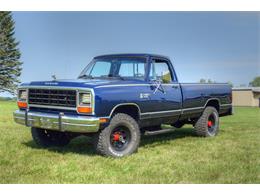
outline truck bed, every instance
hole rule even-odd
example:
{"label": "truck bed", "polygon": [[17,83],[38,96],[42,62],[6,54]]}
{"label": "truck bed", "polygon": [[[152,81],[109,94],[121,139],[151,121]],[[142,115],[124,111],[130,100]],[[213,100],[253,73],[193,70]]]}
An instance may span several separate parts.
{"label": "truck bed", "polygon": [[228,84],[222,83],[211,84],[189,83],[180,83],[182,94],[182,99],[183,97],[182,104],[182,114],[183,114],[182,118],[185,117],[192,115],[195,115],[202,112],[202,111],[209,101],[209,100],[213,100],[217,103],[219,104],[219,111],[220,115],[223,114],[230,112],[230,111],[232,107],[232,93],[231,88]]}

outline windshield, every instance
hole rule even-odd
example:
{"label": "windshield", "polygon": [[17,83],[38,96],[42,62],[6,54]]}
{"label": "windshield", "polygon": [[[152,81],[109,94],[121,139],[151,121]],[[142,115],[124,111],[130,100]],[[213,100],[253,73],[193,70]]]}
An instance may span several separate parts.
{"label": "windshield", "polygon": [[79,77],[80,78],[109,78],[107,77],[115,78],[119,78],[123,79],[127,78],[134,79],[140,79],[144,80],[145,72],[146,59],[144,58],[125,58],[122,57],[118,58],[114,58],[98,59],[94,59],[81,73]]}

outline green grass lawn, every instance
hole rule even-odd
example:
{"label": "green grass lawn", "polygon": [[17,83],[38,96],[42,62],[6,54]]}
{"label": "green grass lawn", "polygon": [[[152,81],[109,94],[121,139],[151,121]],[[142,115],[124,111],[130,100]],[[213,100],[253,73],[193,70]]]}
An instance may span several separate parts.
{"label": "green grass lawn", "polygon": [[12,117],[12,113],[16,108],[15,102],[8,102],[0,101],[0,183],[260,183],[260,108],[235,108],[235,115],[221,118],[220,127],[220,132],[217,137],[211,138],[206,138],[196,137],[191,126],[188,125],[183,128],[170,133],[151,136],[145,136],[142,138],[138,153],[119,159],[106,158],[95,154],[90,139],[83,137],[76,138],[67,146],[63,148],[58,148],[42,149],[36,146],[31,137],[29,128],[14,123]]}

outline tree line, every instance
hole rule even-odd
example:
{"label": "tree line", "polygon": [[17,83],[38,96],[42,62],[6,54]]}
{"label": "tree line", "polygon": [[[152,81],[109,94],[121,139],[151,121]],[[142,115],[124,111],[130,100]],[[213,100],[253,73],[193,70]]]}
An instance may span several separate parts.
{"label": "tree line", "polygon": [[[248,85],[248,87],[260,87],[260,76],[258,76],[254,78]],[[205,79],[201,78],[199,81],[199,83],[217,83],[216,81],[209,79]],[[233,83],[230,81],[226,82],[232,87],[234,87]],[[240,87],[247,87],[247,85],[240,85]]]}

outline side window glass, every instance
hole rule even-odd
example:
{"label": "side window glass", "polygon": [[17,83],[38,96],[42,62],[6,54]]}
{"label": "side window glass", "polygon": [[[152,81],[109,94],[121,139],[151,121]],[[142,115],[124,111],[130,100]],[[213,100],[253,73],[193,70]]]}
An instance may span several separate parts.
{"label": "side window glass", "polygon": [[169,67],[167,62],[162,60],[153,60],[151,65],[150,76],[149,74],[150,79],[155,80],[159,80],[163,83],[170,83],[172,81],[172,77],[170,72]]}

